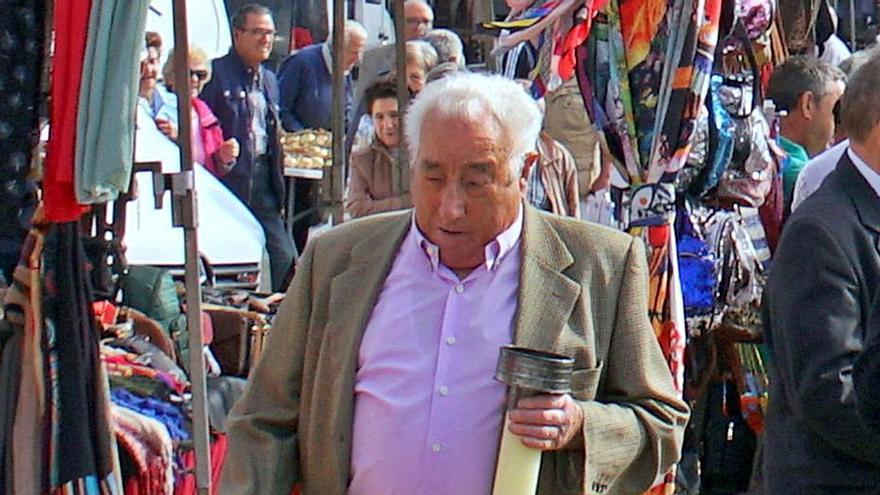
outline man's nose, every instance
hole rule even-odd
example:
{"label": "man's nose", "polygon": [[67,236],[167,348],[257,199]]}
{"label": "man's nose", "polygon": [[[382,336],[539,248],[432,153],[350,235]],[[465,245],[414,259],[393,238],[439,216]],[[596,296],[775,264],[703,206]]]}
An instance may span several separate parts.
{"label": "man's nose", "polygon": [[460,184],[456,181],[449,181],[444,187],[441,192],[440,205],[439,210],[443,219],[448,220],[455,220],[464,216],[466,209],[466,196],[464,191]]}

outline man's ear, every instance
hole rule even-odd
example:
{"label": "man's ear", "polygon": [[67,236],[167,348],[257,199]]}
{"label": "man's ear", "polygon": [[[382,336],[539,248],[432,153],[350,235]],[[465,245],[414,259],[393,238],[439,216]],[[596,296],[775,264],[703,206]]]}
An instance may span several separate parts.
{"label": "man's ear", "polygon": [[803,116],[807,119],[811,119],[816,109],[816,102],[815,94],[811,91],[806,91],[798,98],[798,107]]}

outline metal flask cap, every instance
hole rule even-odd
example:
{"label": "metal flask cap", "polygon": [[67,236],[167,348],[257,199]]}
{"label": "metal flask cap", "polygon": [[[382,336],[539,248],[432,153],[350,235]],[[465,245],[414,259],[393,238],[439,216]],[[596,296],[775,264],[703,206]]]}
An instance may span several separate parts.
{"label": "metal flask cap", "polygon": [[495,379],[512,387],[520,387],[544,393],[563,394],[571,392],[571,377],[574,365],[574,359],[566,356],[549,352],[508,345],[501,347],[496,370]]}

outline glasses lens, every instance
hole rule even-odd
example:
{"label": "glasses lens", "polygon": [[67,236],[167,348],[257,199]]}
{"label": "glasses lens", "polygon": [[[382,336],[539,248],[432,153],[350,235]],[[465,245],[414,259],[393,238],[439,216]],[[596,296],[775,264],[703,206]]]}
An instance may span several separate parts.
{"label": "glasses lens", "polygon": [[208,78],[208,74],[206,70],[194,70],[190,71],[190,73],[191,77],[196,77],[199,81],[203,81]]}

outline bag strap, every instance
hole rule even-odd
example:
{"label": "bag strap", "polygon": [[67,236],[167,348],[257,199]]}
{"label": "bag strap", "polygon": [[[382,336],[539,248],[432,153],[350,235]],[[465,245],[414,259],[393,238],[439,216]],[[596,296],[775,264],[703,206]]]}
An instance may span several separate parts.
{"label": "bag strap", "polygon": [[741,18],[737,18],[734,24],[733,31],[716,45],[716,49],[715,60],[723,60],[723,55],[724,49],[730,43],[735,41],[742,46],[743,51],[747,58],[752,76],[752,110],[758,109],[763,99],[760,72],[752,43],[745,26]]}

